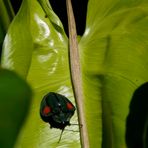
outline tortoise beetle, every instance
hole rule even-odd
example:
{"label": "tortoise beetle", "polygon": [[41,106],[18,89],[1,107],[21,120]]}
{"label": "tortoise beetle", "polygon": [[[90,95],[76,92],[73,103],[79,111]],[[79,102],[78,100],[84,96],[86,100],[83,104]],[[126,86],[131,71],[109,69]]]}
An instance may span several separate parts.
{"label": "tortoise beetle", "polygon": [[74,105],[64,96],[60,94],[53,92],[51,92],[44,96],[41,102],[40,109],[40,115],[43,121],[47,122],[49,123],[51,128],[57,128],[62,130],[63,131],[66,126],[70,125],[70,120],[73,115],[74,115],[75,109]]}

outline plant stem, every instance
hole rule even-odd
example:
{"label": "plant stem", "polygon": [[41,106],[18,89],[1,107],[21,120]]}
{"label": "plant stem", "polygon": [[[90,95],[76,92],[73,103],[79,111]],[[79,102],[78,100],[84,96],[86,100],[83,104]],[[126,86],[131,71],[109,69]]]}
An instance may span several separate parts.
{"label": "plant stem", "polygon": [[50,6],[49,0],[37,0],[40,4],[45,13],[49,19],[53,26],[54,28],[55,26],[55,28],[58,32],[63,33],[63,31],[64,29],[62,24],[57,17],[57,14],[56,16],[52,9],[51,4]]}
{"label": "plant stem", "polygon": [[70,63],[71,77],[74,93],[76,103],[77,107],[78,118],[79,122],[80,136],[81,144],[82,148],[89,148],[89,145],[88,134],[85,119],[84,112],[83,101],[84,103],[83,96],[83,92],[82,85],[81,74],[79,58],[79,53],[78,48],[77,37],[75,21],[72,7],[71,0],[66,0],[67,12],[68,19],[69,35],[69,45]]}
{"label": "plant stem", "polygon": [[0,18],[1,18],[0,22],[3,28],[3,29],[5,32],[6,33],[11,22],[15,15],[14,16],[14,12],[12,6],[10,2],[10,0],[0,0]]}
{"label": "plant stem", "polygon": [[10,0],[0,0],[0,59],[1,61],[1,56],[2,46],[4,39],[5,35],[7,32],[9,26],[11,22],[14,17],[14,13],[11,5]]}

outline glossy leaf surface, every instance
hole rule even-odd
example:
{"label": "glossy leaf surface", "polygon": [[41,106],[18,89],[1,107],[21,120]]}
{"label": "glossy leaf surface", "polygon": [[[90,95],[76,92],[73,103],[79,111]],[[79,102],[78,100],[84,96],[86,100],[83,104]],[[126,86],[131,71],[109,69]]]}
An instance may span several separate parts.
{"label": "glossy leaf surface", "polygon": [[9,69],[17,71],[22,77],[26,77],[28,73],[28,71],[30,64],[32,56],[33,44],[30,29],[30,10],[27,1],[24,1],[23,7],[21,7],[20,12],[21,13],[18,13],[17,17],[15,17],[10,26],[7,34],[6,35],[4,42],[3,47],[5,50],[3,50],[2,62],[2,66]]}
{"label": "glossy leaf surface", "polygon": [[[26,60],[26,56],[29,60],[30,52],[32,57],[31,62],[29,66],[29,72],[27,76],[27,79],[34,89],[35,93],[34,99],[32,103],[31,111],[26,124],[23,129],[18,140],[16,147],[22,147],[26,148],[26,147],[30,148],[35,147],[39,144],[39,147],[46,147],[50,145],[52,147],[57,147],[58,143],[59,136],[61,131],[56,129],[51,130],[49,124],[43,122],[40,117],[39,113],[39,109],[41,101],[44,95],[48,93],[49,91],[58,92],[64,95],[70,99],[72,99],[72,93],[69,72],[68,57],[68,53],[67,48],[68,50],[67,38],[64,32],[59,32],[57,26],[59,26],[59,20],[54,20],[51,16],[51,21],[49,21],[41,7],[37,1],[25,1],[24,2],[17,16],[12,25],[12,28],[15,27],[17,28],[16,20],[18,20],[19,16],[23,16],[21,18],[22,21],[19,20],[19,26],[25,21],[24,15],[26,18],[26,13],[30,15],[27,17],[31,19],[27,20],[29,23],[29,27],[31,31],[31,37],[32,37],[29,41],[34,47],[32,53],[29,49],[28,57],[26,53],[22,54],[22,59]],[[70,142],[68,138],[71,132],[65,132],[60,143],[64,147],[68,141],[68,147],[74,146],[75,147],[80,147],[79,140],[79,133],[77,132],[72,135]],[[12,60],[20,65],[22,65],[16,61],[21,59],[18,55],[16,59],[15,53],[16,54],[20,53],[18,52],[24,53],[18,47],[13,47],[14,51],[13,52],[12,58],[6,60],[5,53],[3,56],[2,64],[5,68],[8,64],[8,67],[13,67],[8,62]],[[22,30],[23,37],[23,41],[17,41],[18,45],[24,44],[25,45],[28,39],[28,35],[30,39],[30,34],[24,34],[26,32],[26,28]],[[19,68],[24,68],[27,72],[28,66],[17,67],[17,65],[13,65],[15,70],[20,73],[25,73]],[[15,31],[10,28],[8,35],[15,35]],[[7,49],[4,45],[4,54],[7,50]],[[78,129],[77,125],[71,128],[76,128],[77,131]],[[28,49],[28,48],[23,45],[24,49]],[[73,122],[73,123],[77,122],[76,118]],[[25,61],[21,61],[25,63],[23,64],[28,63]],[[7,42],[3,44],[7,46]],[[41,140],[44,139],[44,142]],[[9,42],[10,44],[14,44]],[[62,28],[62,26],[59,27]]]}
{"label": "glossy leaf surface", "polygon": [[[125,134],[126,118],[128,114],[130,101],[135,90],[142,84],[148,80],[148,61],[147,57],[148,53],[148,30],[148,8],[147,10],[148,4],[147,0],[104,0],[89,0],[87,14],[87,23],[85,32],[79,42],[80,57],[83,76],[83,84],[85,99],[85,112],[91,148],[99,147],[108,148],[125,148]],[[23,43],[30,42],[29,46],[33,43],[33,50],[25,50],[25,53],[17,47],[12,46],[7,54],[3,54],[3,66],[14,67],[14,69],[23,75],[27,75],[27,80],[32,86],[35,92],[35,94],[30,113],[26,124],[19,137],[16,147],[33,148],[39,147],[43,148],[48,146],[53,147],[71,147],[76,148],[80,147],[79,140],[79,134],[65,131],[62,139],[59,145],[57,142],[60,131],[56,129],[49,129],[49,125],[42,122],[39,116],[39,106],[43,96],[50,91],[58,92],[73,100],[72,87],[71,87],[68,57],[68,42],[64,31],[58,31],[57,26],[63,28],[58,18],[53,19],[52,17],[46,18],[42,8],[36,0],[29,0],[22,4],[22,9],[27,11],[20,11],[12,25],[13,27],[17,26],[15,23],[20,14],[22,16],[20,22],[22,21],[29,22],[29,26],[31,34],[31,40],[30,38],[30,34],[25,34],[24,37],[27,41],[17,41],[15,45],[19,45]],[[5,41],[4,52],[7,51],[6,45],[8,44],[13,45],[13,42]],[[12,35],[16,32],[10,28],[8,34]],[[29,11],[30,17],[26,18],[24,14]],[[24,53],[22,58],[20,56],[16,56],[19,52]],[[76,114],[72,121],[76,123],[77,119]],[[13,61],[17,66],[9,64],[9,61]],[[23,66],[19,61],[24,58]],[[77,129],[77,127],[68,127],[71,129]],[[22,69],[29,70],[28,74]],[[54,17],[53,12],[51,11],[50,15]],[[11,55],[8,60],[6,55]],[[25,29],[21,30],[25,33]],[[8,53],[17,53],[15,54],[9,54]],[[29,60],[25,61],[27,57]],[[29,35],[29,41],[27,40]]]}

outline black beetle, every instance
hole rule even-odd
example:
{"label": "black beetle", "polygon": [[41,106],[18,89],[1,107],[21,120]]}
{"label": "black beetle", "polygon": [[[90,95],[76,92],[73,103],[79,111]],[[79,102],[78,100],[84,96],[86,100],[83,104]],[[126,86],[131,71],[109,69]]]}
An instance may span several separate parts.
{"label": "black beetle", "polygon": [[43,97],[43,100],[41,101],[40,110],[40,115],[43,121],[47,122],[49,123],[51,128],[57,128],[62,130],[63,131],[66,126],[70,125],[70,120],[73,115],[74,115],[75,109],[74,105],[64,96],[60,94],[53,92],[51,92],[49,93]]}

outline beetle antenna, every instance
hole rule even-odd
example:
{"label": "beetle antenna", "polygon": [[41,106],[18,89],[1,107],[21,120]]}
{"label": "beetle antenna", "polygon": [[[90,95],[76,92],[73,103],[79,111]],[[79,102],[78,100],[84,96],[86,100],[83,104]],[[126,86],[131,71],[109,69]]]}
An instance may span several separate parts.
{"label": "beetle antenna", "polygon": [[64,129],[62,129],[59,140],[58,139],[58,143],[61,141],[62,135],[64,131]]}
{"label": "beetle antenna", "polygon": [[[84,125],[81,124],[80,123],[80,128]],[[72,125],[79,125],[79,124],[69,124]]]}
{"label": "beetle antenna", "polygon": [[78,124],[69,124],[72,125],[80,125]]}
{"label": "beetle antenna", "polygon": [[70,129],[65,129],[65,131],[77,132],[78,132],[80,131],[69,130]]}

